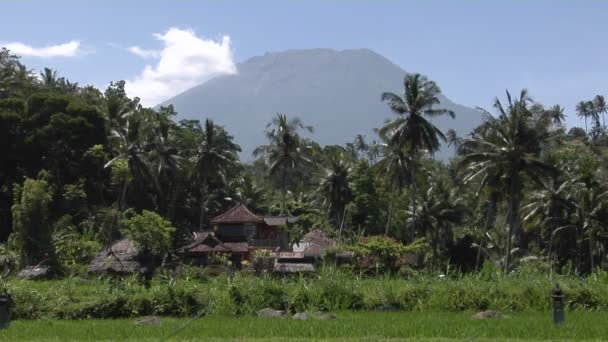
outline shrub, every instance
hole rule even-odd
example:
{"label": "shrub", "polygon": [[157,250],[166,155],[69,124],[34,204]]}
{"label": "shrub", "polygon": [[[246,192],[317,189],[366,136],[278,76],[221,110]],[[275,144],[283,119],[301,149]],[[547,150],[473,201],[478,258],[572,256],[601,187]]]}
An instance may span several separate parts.
{"label": "shrub", "polygon": [[129,210],[125,213],[125,217],[121,222],[123,226],[121,233],[125,236],[130,239],[146,254],[156,254],[158,255],[166,253],[171,247],[172,233],[176,230],[169,221],[164,219],[157,213],[143,209],[142,214],[136,214],[133,210]]}

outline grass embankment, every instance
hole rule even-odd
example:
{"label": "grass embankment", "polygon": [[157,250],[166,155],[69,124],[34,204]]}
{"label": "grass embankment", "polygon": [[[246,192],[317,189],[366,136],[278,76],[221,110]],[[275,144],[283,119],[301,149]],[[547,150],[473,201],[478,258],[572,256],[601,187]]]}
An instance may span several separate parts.
{"label": "grass embankment", "polygon": [[[209,316],[195,320],[185,328],[170,336],[169,340],[188,340],[192,341],[209,340],[338,340],[342,341],[365,340],[372,341],[393,339],[434,340],[440,339],[487,340],[511,340],[515,339],[534,340],[602,340],[608,336],[608,313],[577,312],[568,314],[564,326],[554,326],[549,313],[515,313],[499,320],[472,320],[469,312],[454,313],[374,312],[343,312],[337,314],[338,319],[327,321],[296,321],[289,319],[261,319],[250,316],[241,317]],[[159,341],[181,327],[188,320],[184,319],[167,318],[162,320],[160,326],[134,326],[132,320],[103,320],[69,321],[42,320],[32,321],[16,321],[5,331],[0,330],[0,340],[5,341],[130,341]]]}
{"label": "grass embankment", "polygon": [[355,311],[372,310],[381,305],[393,305],[404,311],[458,312],[492,309],[507,313],[524,311],[545,312],[551,309],[550,291],[555,282],[559,282],[565,292],[567,311],[608,311],[608,273],[597,273],[585,278],[560,276],[552,279],[537,273],[521,273],[505,276],[498,273],[469,275],[443,279],[432,276],[417,275],[409,278],[387,277],[359,277],[349,272],[333,270],[323,270],[320,274],[307,278],[278,278],[237,275],[231,286],[224,276],[210,278],[182,276],[176,277],[160,276],[154,279],[150,287],[146,288],[133,278],[120,282],[108,280],[73,278],[50,281],[9,281],[8,287],[15,301],[14,315],[18,319],[74,319],[123,318],[150,315],[189,317],[200,313],[204,315],[250,315],[265,307],[286,310],[290,312],[323,310],[334,311]]}

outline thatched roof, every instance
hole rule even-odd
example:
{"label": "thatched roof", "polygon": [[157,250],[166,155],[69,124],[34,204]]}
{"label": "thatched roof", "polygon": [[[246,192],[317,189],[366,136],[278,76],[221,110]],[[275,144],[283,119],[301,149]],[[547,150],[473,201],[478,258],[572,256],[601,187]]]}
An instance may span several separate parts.
{"label": "thatched roof", "polygon": [[320,257],[324,251],[336,245],[335,241],[329,238],[320,230],[314,229],[308,233],[301,239],[299,243],[293,245],[294,252],[301,252],[308,256]]}
{"label": "thatched roof", "polygon": [[335,243],[335,241],[327,237],[324,232],[318,229],[314,229],[304,235],[301,241],[321,246],[333,246]]}
{"label": "thatched roof", "polygon": [[243,204],[238,204],[238,205],[224,213],[211,219],[210,222],[213,225],[219,224],[238,223],[260,223],[264,222],[264,219],[254,214]]}
{"label": "thatched roof", "polygon": [[234,252],[239,253],[248,251],[248,244],[245,242],[227,242],[225,243],[216,238],[212,232],[194,232],[195,239],[192,242],[178,249],[178,253],[190,254],[195,253],[224,252]]}
{"label": "thatched roof", "polygon": [[106,273],[127,274],[145,272],[146,268],[139,260],[140,252],[132,241],[128,239],[124,239],[116,242],[110,247],[99,253],[92,261],[89,266],[88,272],[93,273]]}

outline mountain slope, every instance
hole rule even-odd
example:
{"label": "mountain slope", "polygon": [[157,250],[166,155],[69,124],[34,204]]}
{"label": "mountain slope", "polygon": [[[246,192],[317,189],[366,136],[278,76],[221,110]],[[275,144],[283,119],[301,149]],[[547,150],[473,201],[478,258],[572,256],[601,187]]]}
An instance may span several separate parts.
{"label": "mountain slope", "polygon": [[[306,125],[311,125],[315,127],[314,139],[321,144],[342,144],[352,141],[356,134],[364,134],[369,142],[376,138],[373,129],[381,126],[385,120],[394,115],[380,99],[382,92],[389,91],[401,94],[403,90],[403,78],[405,71],[382,56],[372,51],[365,49],[336,51],[331,49],[311,49],[307,50],[291,50],[254,57],[238,65],[238,74],[218,77],[186,91],[167,101],[162,105],[173,104],[182,117],[200,119],[211,118],[217,123],[226,127],[243,149],[242,160],[250,160],[252,150],[265,142],[263,133],[265,126],[277,112],[286,113],[288,117],[299,116]],[[482,121],[479,111],[456,104],[441,95],[441,107],[456,111],[456,120],[444,116],[433,120],[444,132],[450,128],[455,129],[459,135],[466,135]],[[437,156],[442,159],[447,159],[451,152],[445,147]]]}

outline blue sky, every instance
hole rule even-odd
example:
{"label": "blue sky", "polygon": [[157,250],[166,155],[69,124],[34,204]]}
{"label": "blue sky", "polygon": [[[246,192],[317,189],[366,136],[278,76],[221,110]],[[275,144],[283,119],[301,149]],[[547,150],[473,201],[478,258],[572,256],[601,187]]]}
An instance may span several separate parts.
{"label": "blue sky", "polygon": [[[146,80],[144,69],[148,66],[156,81],[165,80],[170,83],[158,98],[167,97],[173,91],[188,84],[170,68],[162,71],[163,61],[179,63],[200,57],[196,77],[186,82],[203,81],[217,73],[229,73],[231,66],[223,62],[238,62],[266,52],[298,48],[369,48],[385,56],[408,71],[426,74],[439,83],[447,97],[463,105],[490,107],[493,99],[508,89],[515,93],[525,86],[537,101],[547,105],[558,103],[566,107],[569,126],[578,123],[573,111],[576,102],[601,94],[608,95],[608,45],[606,41],[608,1],[384,1],[253,1],[179,1],[44,1],[0,2],[0,45],[20,43],[36,49],[76,41],[79,48],[70,56],[41,57],[25,56],[23,62],[37,70],[49,65],[71,80],[103,87],[113,80]],[[190,32],[198,42],[211,44],[213,55],[177,56],[186,44],[172,50],[166,48],[173,42],[167,33],[170,28]],[[127,49],[136,46],[156,57],[141,58]],[[203,65],[208,59],[217,65],[209,71]],[[154,37],[155,32],[166,39]]]}

